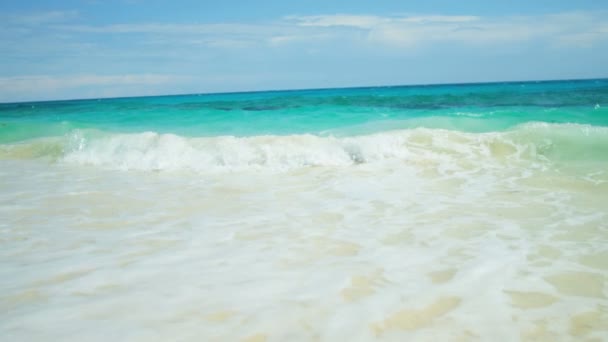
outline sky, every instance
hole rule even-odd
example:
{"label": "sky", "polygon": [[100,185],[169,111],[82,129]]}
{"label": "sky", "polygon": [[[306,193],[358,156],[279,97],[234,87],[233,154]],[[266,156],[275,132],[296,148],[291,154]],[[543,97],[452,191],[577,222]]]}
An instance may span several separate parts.
{"label": "sky", "polygon": [[71,0],[27,1],[3,0],[0,4],[0,102],[265,90],[526,80],[597,78],[608,76],[608,1],[514,0],[503,1],[473,0],[468,1],[440,0],[411,1],[403,0],[311,0],[307,1],[187,0]]}

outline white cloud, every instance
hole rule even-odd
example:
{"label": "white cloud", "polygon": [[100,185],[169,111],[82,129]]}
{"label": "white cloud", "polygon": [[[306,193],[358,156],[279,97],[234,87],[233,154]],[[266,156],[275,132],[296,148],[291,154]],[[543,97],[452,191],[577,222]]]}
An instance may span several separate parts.
{"label": "white cloud", "polygon": [[314,34],[305,34],[283,35],[279,35],[271,37],[267,40],[267,43],[272,46],[279,46],[292,43],[303,42],[316,42],[324,40],[331,39],[332,35],[325,33]]}
{"label": "white cloud", "polygon": [[391,20],[391,18],[379,17],[380,16],[357,15],[352,15],[338,14],[336,15],[301,16],[291,16],[284,18],[288,21],[295,22],[297,26],[312,27],[332,27],[339,26],[360,28],[365,29],[369,29]]}
{"label": "white cloud", "polygon": [[122,84],[150,84],[165,83],[176,79],[176,76],[170,75],[145,74],[135,75],[130,74],[122,75],[96,75],[91,74],[87,75],[59,76],[38,75],[34,76],[0,77],[0,89],[19,88],[26,88],[34,85],[39,88],[49,88],[47,89],[62,87],[75,87],[89,85],[110,85],[119,83]]}
{"label": "white cloud", "polygon": [[410,49],[417,46],[425,46],[447,42],[470,44],[495,44],[525,42],[543,38],[553,46],[591,46],[607,36],[603,17],[608,13],[574,12],[550,15],[528,16],[508,16],[488,17],[461,15],[411,15],[389,16],[338,14],[332,15],[300,16],[289,16],[279,20],[253,24],[239,23],[153,23],[96,25],[76,25],[64,21],[77,15],[75,12],[46,12],[22,18],[23,22],[47,23],[50,30],[82,35],[93,34],[105,35],[112,34],[130,35],[137,34],[147,36],[141,41],[144,45],[147,40],[153,40],[159,37],[175,37],[176,44],[197,46],[206,45],[212,48],[246,48],[254,44],[266,44],[274,46],[305,41],[311,42],[325,40],[331,37],[348,42],[379,44]]}
{"label": "white cloud", "polygon": [[[81,24],[86,20],[77,11],[52,11],[22,15],[0,14],[0,101],[93,96],[96,89],[105,96],[148,94],[157,90],[162,93],[179,89],[180,85],[189,84],[190,89],[211,89],[218,84],[226,90],[247,86],[252,87],[274,77],[263,75],[253,81],[240,78],[229,84],[228,73],[242,74],[251,70],[276,75],[277,70],[320,70],[319,75],[309,78],[324,83],[328,80],[322,73],[329,73],[321,64],[327,60],[341,66],[340,60],[382,62],[410,55],[436,58],[455,51],[455,46],[464,46],[467,53],[476,54],[492,51],[520,51],[520,55],[546,48],[559,52],[598,48],[605,50],[608,39],[608,25],[605,19],[607,12],[572,12],[538,16],[396,15],[389,16],[340,14],[307,16],[289,16],[270,21],[251,23],[113,23],[106,25]],[[89,74],[66,76],[44,76],[76,73],[81,71]],[[36,74],[40,76],[7,77],[20,74]],[[188,79],[176,74],[197,75]],[[219,79],[208,78],[210,74],[220,75]],[[95,73],[109,73],[114,75],[99,75]]]}
{"label": "white cloud", "polygon": [[288,20],[301,27],[333,28],[340,27],[356,29],[365,31],[369,42],[410,48],[417,45],[447,42],[453,42],[471,44],[491,44],[509,42],[522,42],[540,39],[559,41],[564,45],[569,42],[580,46],[579,38],[589,45],[598,40],[607,38],[603,25],[604,13],[575,12],[554,15],[489,17],[432,15],[416,16],[385,16],[349,15],[339,14],[335,15],[288,17]]}
{"label": "white cloud", "polygon": [[193,34],[216,33],[229,33],[248,32],[252,29],[258,26],[253,26],[241,24],[172,24],[150,23],[144,23],[142,24],[115,24],[99,26],[83,25],[60,25],[54,26],[54,28],[83,33],[105,33],[109,34],[126,33],[168,34]]}
{"label": "white cloud", "polygon": [[469,22],[479,20],[478,16],[453,16],[437,15],[415,16],[387,16],[355,15],[338,14],[334,15],[302,16],[292,16],[286,17],[287,20],[296,22],[300,26],[325,27],[334,27],[338,26],[359,28],[364,29],[371,29],[388,24],[403,23],[429,24],[438,23],[458,23]]}
{"label": "white cloud", "polygon": [[32,25],[41,25],[55,23],[59,23],[69,21],[78,17],[80,12],[73,10],[69,11],[56,11],[36,12],[25,14],[8,15],[4,15],[0,17],[3,21],[13,23],[11,24]]}
{"label": "white cloud", "polygon": [[[193,77],[177,75],[155,74],[134,74],[112,75],[83,74],[79,75],[54,76],[46,75],[0,77],[0,101],[17,101],[39,99],[44,99],[57,94],[63,97],[70,97],[71,91],[89,87],[95,88],[98,92],[108,96],[142,95],[146,93],[146,88],[161,86],[173,85],[191,81]],[[125,94],[119,92],[128,89],[135,92],[132,94]],[[113,92],[112,88],[118,90]]]}
{"label": "white cloud", "polygon": [[458,16],[436,15],[427,15],[425,16],[412,16],[399,19],[398,20],[403,22],[420,23],[464,23],[476,21],[480,20],[481,18],[477,16]]}

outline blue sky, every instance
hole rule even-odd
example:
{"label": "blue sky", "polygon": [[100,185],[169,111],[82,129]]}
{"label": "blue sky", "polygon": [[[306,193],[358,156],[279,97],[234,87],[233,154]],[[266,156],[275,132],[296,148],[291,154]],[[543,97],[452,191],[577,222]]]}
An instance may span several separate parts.
{"label": "blue sky", "polygon": [[12,1],[0,2],[0,102],[35,100],[213,92],[251,90],[492,81],[608,77],[608,3],[604,1],[518,1],[359,1],[225,1],[96,0]]}

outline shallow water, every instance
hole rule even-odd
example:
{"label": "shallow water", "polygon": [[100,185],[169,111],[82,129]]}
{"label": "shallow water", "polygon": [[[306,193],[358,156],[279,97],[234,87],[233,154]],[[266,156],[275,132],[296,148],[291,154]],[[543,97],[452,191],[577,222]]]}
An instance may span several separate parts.
{"label": "shallow water", "polygon": [[234,340],[257,341],[311,340],[396,341],[476,340],[531,341],[603,340],[608,335],[608,128],[584,120],[574,123],[549,123],[533,118],[504,130],[467,131],[424,126],[391,130],[366,129],[366,134],[324,135],[314,131],[288,135],[190,136],[164,130],[111,132],[86,127],[0,144],[0,329],[5,340],[108,340],[151,341]]}

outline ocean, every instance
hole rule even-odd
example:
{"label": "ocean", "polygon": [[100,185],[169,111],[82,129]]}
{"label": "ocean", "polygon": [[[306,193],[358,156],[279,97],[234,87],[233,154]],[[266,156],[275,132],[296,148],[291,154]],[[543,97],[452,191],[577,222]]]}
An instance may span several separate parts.
{"label": "ocean", "polygon": [[0,330],[7,341],[313,341],[445,341],[450,340],[553,341],[606,339],[608,327],[608,79],[589,80],[410,86],[258,92],[0,104]]}

